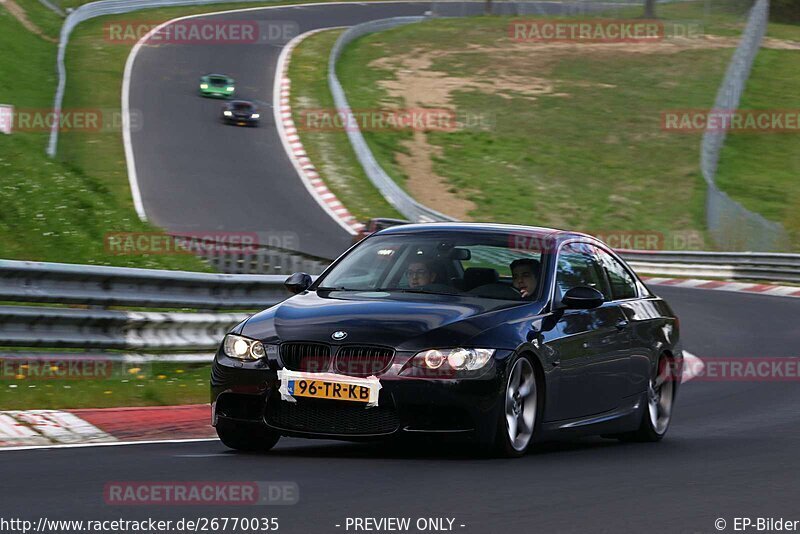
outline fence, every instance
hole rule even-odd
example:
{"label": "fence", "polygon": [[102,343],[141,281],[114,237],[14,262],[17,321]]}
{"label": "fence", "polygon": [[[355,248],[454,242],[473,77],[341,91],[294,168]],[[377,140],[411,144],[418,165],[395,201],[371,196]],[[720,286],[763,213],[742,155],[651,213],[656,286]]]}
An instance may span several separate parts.
{"label": "fence", "polygon": [[[720,154],[727,132],[723,129],[709,129],[704,133],[701,146],[701,171],[707,184],[706,219],[709,232],[719,248],[726,250],[745,250],[764,251],[785,250],[789,248],[789,236],[781,224],[769,221],[759,214],[750,211],[717,188],[715,180]],[[751,9],[741,41],[733,56],[717,94],[714,106],[714,111],[733,111],[737,109],[755,58],[766,30],[769,14],[769,0],[757,0]]]}
{"label": "fence", "polygon": [[762,280],[766,281],[800,283],[800,255],[783,253],[729,252],[712,252],[690,251],[685,252],[661,251],[620,251],[621,255],[637,273],[645,275],[728,279],[733,280]]}

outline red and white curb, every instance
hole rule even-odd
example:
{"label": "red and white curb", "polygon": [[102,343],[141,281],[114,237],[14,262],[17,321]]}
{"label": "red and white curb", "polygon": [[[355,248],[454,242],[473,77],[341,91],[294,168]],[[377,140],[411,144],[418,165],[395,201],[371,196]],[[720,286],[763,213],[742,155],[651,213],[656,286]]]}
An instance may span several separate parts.
{"label": "red and white curb", "polygon": [[293,164],[301,180],[311,195],[328,214],[341,226],[350,233],[355,235],[363,228],[363,224],[359,222],[328,188],[323,181],[314,165],[308,157],[302,143],[296,126],[293,120],[290,102],[291,81],[288,77],[288,69],[291,53],[298,44],[305,38],[321,31],[329,30],[334,28],[326,28],[307,32],[297,36],[284,46],[279,57],[275,73],[275,85],[273,91],[273,106],[276,128],[285,150]]}
{"label": "red and white curb", "polygon": [[211,410],[209,404],[159,407],[133,407],[96,409],[5,411],[0,412],[0,447],[11,448],[47,447],[82,444],[102,444],[199,439],[216,437],[215,430],[210,426]]}
{"label": "red and white curb", "polygon": [[687,288],[717,290],[786,297],[800,297],[800,287],[794,286],[784,286],[768,284],[762,284],[746,283],[726,281],[713,281],[697,279],[682,279],[655,277],[641,277],[649,285],[660,285]]}

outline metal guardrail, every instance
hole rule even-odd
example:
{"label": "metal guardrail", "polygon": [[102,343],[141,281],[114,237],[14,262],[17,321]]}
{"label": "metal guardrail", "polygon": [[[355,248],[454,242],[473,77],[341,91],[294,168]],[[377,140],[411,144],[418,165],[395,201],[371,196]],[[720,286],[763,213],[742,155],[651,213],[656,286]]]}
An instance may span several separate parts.
{"label": "metal guardrail", "polygon": [[[286,277],[278,275],[235,275],[49,263],[0,260],[0,300],[7,302],[77,305],[81,308],[0,305],[0,346],[132,350],[214,350],[227,331],[247,317],[247,313],[220,313],[216,310],[261,310],[282,301],[289,295],[283,285]],[[207,312],[138,311],[103,309],[108,307],[175,308],[190,308]]]}
{"label": "metal guardrail", "polygon": [[619,252],[637,273],[658,276],[671,276],[705,278],[717,278],[735,280],[760,280],[774,282],[783,282],[800,283],[800,254],[744,252],[658,251],[632,251],[628,250]]}
{"label": "metal guardrail", "polygon": [[287,294],[283,284],[287,276],[275,275],[246,275],[203,273],[178,271],[4,260],[0,260],[0,301],[75,304],[108,307],[119,306],[161,308],[191,308],[207,310],[240,309],[261,309],[286,298]]}
{"label": "metal guardrail", "polygon": [[1,345],[7,347],[37,347],[56,348],[150,350],[213,350],[232,327],[247,318],[247,314],[236,314],[149,312],[140,312],[8,306],[0,306],[0,323],[2,327]]}
{"label": "metal guardrail", "polygon": [[[789,248],[790,240],[788,234],[783,226],[749,210],[716,187],[715,180],[719,158],[727,133],[726,129],[705,130],[702,140],[700,164],[703,176],[707,184],[706,221],[710,234],[719,247],[726,250],[749,250],[764,251],[785,250]],[[769,0],[757,0],[750,11],[747,24],[739,44],[729,64],[717,94],[713,108],[713,112],[733,112],[737,109],[754,61],[767,27],[769,15]]]}

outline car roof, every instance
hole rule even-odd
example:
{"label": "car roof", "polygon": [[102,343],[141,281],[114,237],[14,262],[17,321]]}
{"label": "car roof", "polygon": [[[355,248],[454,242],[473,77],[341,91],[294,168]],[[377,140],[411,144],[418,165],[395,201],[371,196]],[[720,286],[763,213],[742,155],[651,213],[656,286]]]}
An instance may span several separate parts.
{"label": "car roof", "polygon": [[429,223],[416,223],[393,226],[376,232],[371,235],[384,235],[414,233],[422,234],[427,233],[469,232],[482,233],[496,233],[512,235],[518,233],[524,235],[533,235],[550,239],[559,242],[574,238],[586,239],[599,241],[593,236],[578,232],[542,227],[494,223],[456,222],[433,222]]}
{"label": "car roof", "polygon": [[245,100],[232,100],[227,102],[228,106],[244,105],[248,105],[252,107],[256,107],[256,106],[253,102]]}

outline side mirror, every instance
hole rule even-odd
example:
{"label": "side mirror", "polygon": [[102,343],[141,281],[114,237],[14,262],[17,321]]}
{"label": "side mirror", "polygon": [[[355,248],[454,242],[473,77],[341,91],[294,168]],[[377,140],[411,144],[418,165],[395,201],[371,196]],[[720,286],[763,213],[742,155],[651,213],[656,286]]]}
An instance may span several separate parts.
{"label": "side mirror", "polygon": [[291,275],[284,283],[284,284],[288,291],[294,294],[298,294],[308,289],[312,283],[312,279],[310,275],[303,272],[299,272]]}
{"label": "side mirror", "polygon": [[602,293],[595,288],[584,286],[574,287],[568,290],[561,300],[562,304],[569,309],[591,309],[602,305],[605,299]]}

